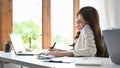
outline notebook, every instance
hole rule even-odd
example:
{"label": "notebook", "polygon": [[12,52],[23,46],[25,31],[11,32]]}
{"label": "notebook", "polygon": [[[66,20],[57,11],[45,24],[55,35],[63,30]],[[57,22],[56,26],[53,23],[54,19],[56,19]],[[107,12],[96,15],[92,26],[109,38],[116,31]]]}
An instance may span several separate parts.
{"label": "notebook", "polygon": [[103,33],[103,37],[107,48],[111,59],[113,63],[120,64],[120,29],[115,29],[113,30],[104,30]]}
{"label": "notebook", "polygon": [[9,34],[10,39],[15,53],[17,55],[32,55],[30,56],[35,55],[40,53],[33,52],[30,52],[26,51],[24,45],[22,41],[22,38],[20,34],[10,33],[12,34]]}

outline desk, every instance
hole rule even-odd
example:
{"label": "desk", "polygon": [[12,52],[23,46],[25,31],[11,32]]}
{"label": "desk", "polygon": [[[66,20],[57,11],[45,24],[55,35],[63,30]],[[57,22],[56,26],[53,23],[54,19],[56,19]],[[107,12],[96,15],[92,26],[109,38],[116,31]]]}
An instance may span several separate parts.
{"label": "desk", "polygon": [[[73,63],[57,63],[43,62],[42,60],[38,60],[37,57],[38,56],[18,56],[11,52],[10,53],[6,53],[2,51],[0,51],[0,61],[1,59],[0,64],[1,68],[4,68],[4,63],[5,61],[17,64],[27,66],[31,68],[89,68],[87,67],[92,68],[120,68],[120,65],[113,64],[109,59],[110,58],[105,58],[91,57],[87,57],[88,59],[95,60],[102,60],[103,62],[104,63],[100,66],[77,66]],[[74,58],[73,56],[72,58]]]}

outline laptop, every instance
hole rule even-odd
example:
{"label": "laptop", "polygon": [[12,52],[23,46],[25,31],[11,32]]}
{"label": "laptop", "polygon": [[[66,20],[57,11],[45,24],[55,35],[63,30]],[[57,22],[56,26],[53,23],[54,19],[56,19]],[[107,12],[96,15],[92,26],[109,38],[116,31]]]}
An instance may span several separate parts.
{"label": "laptop", "polygon": [[22,41],[22,38],[20,34],[10,33],[12,34],[9,34],[10,39],[15,53],[17,55],[25,55],[32,56],[38,54],[39,54],[41,53],[31,52],[26,51],[26,50]]}
{"label": "laptop", "polygon": [[112,62],[116,64],[120,64],[120,29],[115,29],[113,30],[104,30],[103,33],[103,37],[106,44],[107,50],[108,48],[109,55],[111,59]]}

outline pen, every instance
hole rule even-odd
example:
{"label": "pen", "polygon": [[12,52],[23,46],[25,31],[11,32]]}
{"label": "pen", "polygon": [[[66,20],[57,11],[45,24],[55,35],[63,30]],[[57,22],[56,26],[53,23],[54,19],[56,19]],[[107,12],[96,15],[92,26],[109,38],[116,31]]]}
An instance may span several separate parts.
{"label": "pen", "polygon": [[62,63],[62,61],[58,61],[50,60],[48,62],[60,63]]}
{"label": "pen", "polygon": [[56,41],[51,48],[52,49],[55,47],[56,43]]}
{"label": "pen", "polygon": [[43,62],[48,62],[59,63],[71,63],[69,62],[65,62],[58,60],[48,60]]}

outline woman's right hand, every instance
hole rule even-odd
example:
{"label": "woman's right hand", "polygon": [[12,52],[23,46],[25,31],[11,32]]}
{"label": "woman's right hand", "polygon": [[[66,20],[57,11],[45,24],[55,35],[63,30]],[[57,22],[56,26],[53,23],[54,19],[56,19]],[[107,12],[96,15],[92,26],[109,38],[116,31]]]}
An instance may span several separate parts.
{"label": "woman's right hand", "polygon": [[47,49],[50,51],[63,51],[63,50],[55,48],[51,48],[51,47]]}

